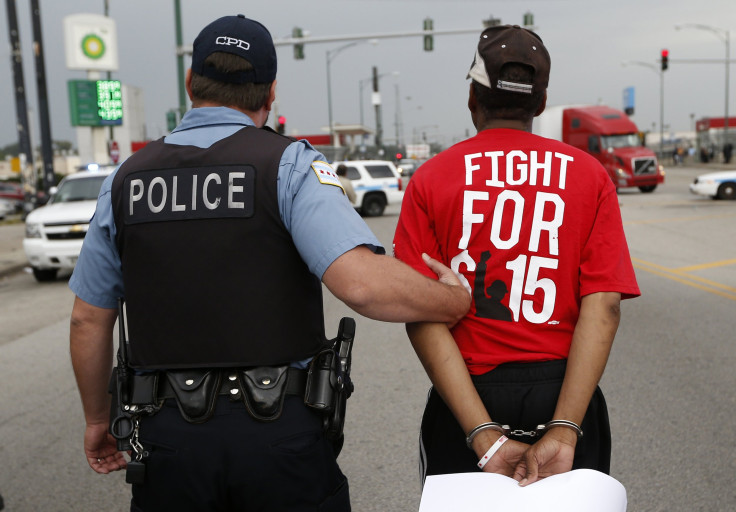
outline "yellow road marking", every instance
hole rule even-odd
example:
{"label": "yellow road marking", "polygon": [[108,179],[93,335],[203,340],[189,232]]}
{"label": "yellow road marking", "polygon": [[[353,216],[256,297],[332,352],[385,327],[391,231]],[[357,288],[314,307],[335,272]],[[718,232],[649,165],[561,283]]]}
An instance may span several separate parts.
{"label": "yellow road marking", "polygon": [[711,268],[736,264],[736,259],[729,260],[724,260],[722,261],[690,266],[677,268],[675,270],[683,272],[687,272],[697,270]]}
{"label": "yellow road marking", "polygon": [[680,269],[672,269],[650,262],[636,258],[631,258],[635,268],[702,290],[736,301],[736,287],[732,287],[696,276],[690,275]]}
{"label": "yellow road marking", "polygon": [[712,219],[717,218],[732,217],[736,216],[736,213],[723,213],[725,214],[702,215],[692,216],[659,218],[624,221],[623,226],[633,225],[656,224],[676,222],[700,220]]}

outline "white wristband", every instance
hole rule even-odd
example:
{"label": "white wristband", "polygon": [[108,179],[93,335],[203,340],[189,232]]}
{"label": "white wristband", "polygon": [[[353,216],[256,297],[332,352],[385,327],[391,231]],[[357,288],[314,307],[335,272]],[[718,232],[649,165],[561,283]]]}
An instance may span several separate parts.
{"label": "white wristband", "polygon": [[502,435],[489,449],[485,454],[479,461],[477,464],[480,469],[483,469],[487,463],[492,457],[496,453],[503,443],[504,443],[509,439],[504,435]]}

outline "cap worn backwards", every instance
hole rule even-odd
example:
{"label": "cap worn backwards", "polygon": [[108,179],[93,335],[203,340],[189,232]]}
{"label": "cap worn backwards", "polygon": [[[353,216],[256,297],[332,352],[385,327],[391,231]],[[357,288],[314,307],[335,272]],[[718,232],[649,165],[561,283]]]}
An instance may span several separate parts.
{"label": "cap worn backwards", "polygon": [[[248,83],[270,83],[275,79],[277,67],[276,52],[270,32],[260,22],[246,18],[243,14],[222,17],[207,25],[199,34],[193,43],[192,66],[192,71],[198,74],[218,81],[237,84]],[[253,70],[225,73],[205,64],[205,59],[215,52],[225,52],[239,56],[248,61],[252,66]]]}
{"label": "cap worn backwards", "polygon": [[[536,33],[516,25],[502,25],[486,28],[481,34],[475,56],[467,77],[472,79],[493,90],[500,90],[517,93],[528,94],[546,89],[548,84],[551,63],[549,54],[541,39]],[[500,79],[500,73],[503,66],[509,63],[516,63],[530,66],[534,71],[533,81],[529,83],[505,81]]]}

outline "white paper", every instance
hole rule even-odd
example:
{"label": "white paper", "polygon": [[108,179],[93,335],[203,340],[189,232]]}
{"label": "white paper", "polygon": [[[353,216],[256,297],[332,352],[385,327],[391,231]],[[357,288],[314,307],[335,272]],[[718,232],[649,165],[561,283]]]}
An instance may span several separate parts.
{"label": "white paper", "polygon": [[462,512],[466,511],[479,512],[491,511],[518,512],[625,512],[627,505],[626,491],[622,484],[615,479],[603,473],[587,469],[580,469],[546,478],[522,488],[514,479],[498,474],[480,472],[427,476],[425,483],[418,512]]}

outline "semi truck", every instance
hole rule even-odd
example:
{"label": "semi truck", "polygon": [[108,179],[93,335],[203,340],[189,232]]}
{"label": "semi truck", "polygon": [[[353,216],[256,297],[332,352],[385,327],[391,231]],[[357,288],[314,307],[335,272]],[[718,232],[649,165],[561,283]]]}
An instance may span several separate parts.
{"label": "semi truck", "polygon": [[559,140],[593,155],[605,168],[617,189],[638,187],[642,192],[648,193],[654,191],[658,185],[664,182],[665,173],[654,152],[643,145],[636,126],[624,112],[605,106],[595,105],[562,105],[549,107],[533,121],[533,133],[549,138]]}

